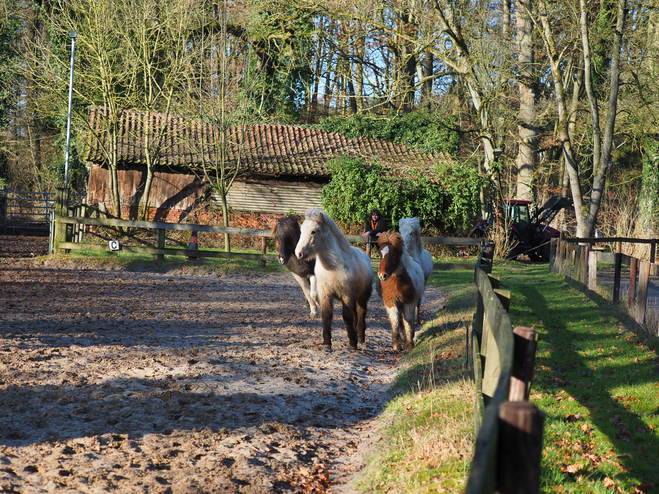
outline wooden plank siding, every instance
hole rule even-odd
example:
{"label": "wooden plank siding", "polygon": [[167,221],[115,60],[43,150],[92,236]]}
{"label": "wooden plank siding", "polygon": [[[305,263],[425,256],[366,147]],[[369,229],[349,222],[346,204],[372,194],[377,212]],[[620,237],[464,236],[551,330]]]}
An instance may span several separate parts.
{"label": "wooden plank siding", "polygon": [[[411,169],[426,170],[448,159],[442,154],[423,154],[405,145],[365,137],[349,139],[342,135],[308,127],[272,124],[253,124],[245,127],[231,127],[228,131],[227,164],[229,168],[240,165],[240,175],[229,193],[229,205],[236,211],[283,214],[293,211],[300,213],[309,208],[321,206],[320,188],[331,179],[330,160],[341,157],[358,158],[379,162],[396,174]],[[146,155],[145,142],[154,142],[156,132],[162,131],[162,139],[150,200],[150,207],[188,211],[207,190],[192,172],[220,152],[218,128],[210,123],[178,116],[123,110],[118,116],[118,178],[122,207],[138,207],[146,178]],[[87,203],[92,206],[103,203],[108,210],[112,208],[106,152],[110,117],[107,109],[95,107],[90,109],[90,126],[93,130],[88,137],[85,157],[90,169]],[[154,132],[153,140],[144,139],[147,131]]]}
{"label": "wooden plank siding", "polygon": [[[206,188],[194,174],[177,172],[162,166],[161,169],[155,172],[151,195],[151,203],[150,207],[186,210],[192,207],[196,200],[203,196]],[[118,169],[119,192],[123,207],[138,207],[146,176],[146,168],[138,165],[129,165]],[[89,182],[87,202],[92,205],[103,203],[108,206],[112,204],[109,173],[108,169],[97,164],[91,163],[89,173]]]}
{"label": "wooden plank siding", "polygon": [[[274,181],[270,183],[263,181],[257,182],[240,181],[233,184],[227,196],[229,206],[238,211],[249,211],[279,214],[287,214],[292,211],[297,214],[303,214],[308,208],[317,207],[322,208],[321,186],[308,182],[293,182],[285,183]],[[219,203],[220,198],[213,196],[214,200]]]}

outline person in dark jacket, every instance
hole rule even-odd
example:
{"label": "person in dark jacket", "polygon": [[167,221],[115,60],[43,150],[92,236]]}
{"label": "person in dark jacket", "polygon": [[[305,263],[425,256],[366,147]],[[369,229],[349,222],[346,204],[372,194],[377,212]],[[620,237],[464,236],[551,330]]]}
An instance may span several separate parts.
{"label": "person in dark jacket", "polygon": [[378,238],[381,234],[389,229],[389,226],[387,220],[378,209],[373,209],[369,215],[365,222],[365,231],[362,235],[364,238],[368,237],[368,243],[366,247],[366,253],[370,258],[372,246],[374,246],[379,251],[377,242]]}

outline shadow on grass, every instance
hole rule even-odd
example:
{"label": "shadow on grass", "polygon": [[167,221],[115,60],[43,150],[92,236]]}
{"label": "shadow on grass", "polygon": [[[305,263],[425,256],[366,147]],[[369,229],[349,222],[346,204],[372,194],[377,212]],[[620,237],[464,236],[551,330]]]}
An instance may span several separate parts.
{"label": "shadow on grass", "polygon": [[[582,306],[562,304],[560,314],[554,313],[546,298],[546,294],[527,282],[524,286],[524,296],[534,301],[532,314],[552,314],[551,320],[543,320],[546,330],[540,334],[541,346],[548,351],[548,356],[538,361],[548,362],[547,367],[541,368],[535,383],[554,396],[562,389],[591,413],[583,418],[577,414],[560,415],[561,405],[554,410],[546,410],[549,416],[554,415],[557,420],[578,427],[585,435],[585,440],[575,442],[573,446],[584,450],[571,453],[580,453],[595,465],[595,469],[590,471],[590,479],[598,479],[604,482],[606,475],[602,469],[597,468],[599,462],[614,461],[622,467],[616,476],[616,480],[632,485],[639,479],[648,483],[658,483],[659,479],[654,459],[659,455],[659,437],[644,424],[641,416],[628,408],[633,396],[615,396],[615,387],[626,388],[656,383],[656,373],[650,370],[641,371],[642,366],[630,358],[629,363],[612,365],[610,354],[621,360],[619,352],[610,352],[622,344],[615,331],[605,331],[598,323],[603,326],[609,318],[608,307],[603,311],[599,306]],[[594,424],[601,433],[606,435],[614,446],[615,454],[608,460],[592,456],[592,432],[588,423]],[[611,304],[601,297],[594,296],[596,303]],[[590,359],[587,353],[594,352],[602,351]],[[643,492],[655,492],[659,490],[651,485],[651,489]],[[632,395],[634,389],[622,393]],[[593,324],[582,324],[585,320]]]}

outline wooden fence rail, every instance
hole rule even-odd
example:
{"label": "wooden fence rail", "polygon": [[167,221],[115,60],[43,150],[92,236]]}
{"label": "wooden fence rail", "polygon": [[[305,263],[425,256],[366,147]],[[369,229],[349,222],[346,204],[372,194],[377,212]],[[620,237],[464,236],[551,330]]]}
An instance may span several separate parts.
{"label": "wooden fence rail", "polygon": [[538,337],[532,328],[520,327],[512,328],[508,312],[510,301],[510,291],[500,289],[500,278],[491,275],[491,263],[482,249],[475,271],[475,283],[478,288],[477,310],[474,317],[471,341],[476,392],[475,420],[476,440],[474,455],[465,493],[470,494],[487,494],[497,492],[503,494],[539,492],[540,466],[544,413],[528,400],[530,384],[532,378]]}
{"label": "wooden fence rail", "polygon": [[[137,228],[157,231],[156,247],[144,246],[127,246],[119,244],[121,252],[155,255],[158,260],[163,260],[166,255],[182,256],[202,258],[229,258],[261,261],[263,267],[265,262],[278,262],[278,256],[266,253],[266,238],[272,237],[271,230],[255,229],[206,225],[126,220],[103,218],[87,218],[79,215],[71,216],[74,212],[67,207],[68,198],[66,189],[57,189],[55,204],[55,214],[53,232],[52,251],[58,253],[66,253],[73,250],[111,251],[109,244],[91,243],[81,243],[82,235],[74,235],[75,231],[80,233],[82,225],[121,228]],[[261,254],[254,254],[212,251],[205,250],[165,247],[165,234],[167,230],[232,234],[263,237]],[[424,244],[459,246],[481,246],[481,239],[446,237],[421,237]],[[465,269],[464,265],[450,264],[436,264],[434,269]],[[352,243],[366,243],[368,240],[359,235],[345,235]]]}
{"label": "wooden fence rail", "polygon": [[[613,263],[613,279],[611,301],[615,303],[620,302],[623,265],[629,267],[629,280],[627,298],[627,305],[630,313],[640,325],[644,325],[647,321],[648,289],[651,274],[656,274],[659,270],[659,265],[654,262],[655,258],[656,245],[659,241],[655,239],[644,239],[622,238],[591,238],[553,239],[550,251],[550,269],[571,279],[582,285],[592,292],[596,289],[598,276],[598,262]],[[651,244],[650,261],[641,260],[621,253],[621,243],[636,243]],[[616,253],[606,253],[596,248],[595,243],[616,243],[618,247]]]}

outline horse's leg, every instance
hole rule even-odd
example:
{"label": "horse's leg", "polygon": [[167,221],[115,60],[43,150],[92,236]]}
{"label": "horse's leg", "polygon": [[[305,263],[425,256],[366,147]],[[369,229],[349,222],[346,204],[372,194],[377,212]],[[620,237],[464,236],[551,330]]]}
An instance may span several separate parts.
{"label": "horse's leg", "polygon": [[404,340],[404,348],[405,352],[410,351],[414,346],[414,320],[416,308],[416,304],[409,304],[404,306],[403,311]]}
{"label": "horse's leg", "polygon": [[321,315],[323,326],[323,342],[322,346],[324,350],[328,352],[331,351],[331,328],[333,316],[333,311],[332,296],[328,297],[324,297],[321,301],[320,307],[321,309]]}
{"label": "horse's leg", "polygon": [[393,349],[397,351],[401,349],[401,344],[399,336],[400,317],[400,313],[395,305],[391,307],[386,307],[386,311],[389,319],[392,330],[392,345]]}
{"label": "horse's leg", "polygon": [[311,275],[309,278],[310,294],[310,296],[314,303],[317,308],[320,304],[319,303],[319,298],[317,288],[317,280],[315,275]]}
{"label": "horse's leg", "polygon": [[420,298],[416,305],[415,312],[415,319],[416,323],[420,325],[421,323],[420,314],[420,310],[421,300]]}
{"label": "horse's leg", "polygon": [[364,344],[365,342],[366,319],[367,309],[367,305],[371,295],[372,289],[371,283],[369,284],[368,289],[363,292],[360,296],[357,301],[356,314],[357,318],[356,325],[357,338],[359,344]]}
{"label": "horse's leg", "polygon": [[357,333],[355,329],[356,309],[356,305],[354,301],[351,303],[347,304],[343,301],[343,319],[346,326],[349,341],[349,345],[351,349],[357,349]]}
{"label": "horse's leg", "polygon": [[300,276],[295,273],[292,273],[294,277],[301,287],[307,301],[308,305],[310,309],[310,316],[315,317],[317,313],[317,304],[316,297],[312,295],[310,281],[308,278]]}

